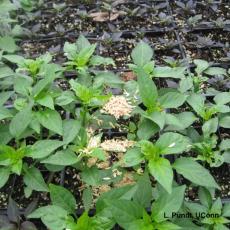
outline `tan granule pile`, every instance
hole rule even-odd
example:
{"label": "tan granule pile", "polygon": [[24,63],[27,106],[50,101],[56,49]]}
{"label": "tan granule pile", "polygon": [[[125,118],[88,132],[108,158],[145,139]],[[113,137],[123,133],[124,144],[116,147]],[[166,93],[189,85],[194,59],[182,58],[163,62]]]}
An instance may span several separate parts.
{"label": "tan granule pile", "polygon": [[124,140],[114,139],[110,139],[112,140],[106,140],[100,145],[101,147],[104,151],[113,152],[126,152],[128,148],[130,148],[132,145],[133,147],[134,141]]}
{"label": "tan granule pile", "polygon": [[112,115],[117,119],[118,119],[123,116],[130,116],[131,112],[132,112],[133,106],[129,104],[125,97],[123,96],[112,96],[108,102],[104,105],[101,111],[102,112]]}

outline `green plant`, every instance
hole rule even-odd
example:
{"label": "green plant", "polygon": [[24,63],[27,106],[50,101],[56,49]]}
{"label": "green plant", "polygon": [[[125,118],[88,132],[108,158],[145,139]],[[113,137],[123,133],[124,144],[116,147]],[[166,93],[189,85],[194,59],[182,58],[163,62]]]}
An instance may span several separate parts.
{"label": "green plant", "polygon": [[185,202],[185,210],[186,210],[191,213],[194,218],[196,218],[196,223],[205,227],[205,229],[225,229],[227,230],[229,228],[226,226],[229,222],[229,219],[226,219],[229,217],[230,207],[228,203],[224,205],[222,203],[219,197],[214,202],[212,198],[213,197],[211,192],[207,189],[202,187],[199,188],[199,194],[198,192],[200,203],[195,204],[190,202]]}
{"label": "green plant", "polygon": [[65,43],[64,48],[65,55],[66,55],[69,61],[64,64],[67,66],[67,69],[75,69],[81,73],[79,74],[86,75],[87,75],[88,69],[89,67],[93,67],[101,65],[107,66],[105,65],[114,65],[114,61],[110,58],[105,58],[97,55],[93,55],[93,52],[94,54],[96,48],[96,44],[90,44],[88,40],[82,35],[81,34],[76,42],[72,44],[68,42]]}

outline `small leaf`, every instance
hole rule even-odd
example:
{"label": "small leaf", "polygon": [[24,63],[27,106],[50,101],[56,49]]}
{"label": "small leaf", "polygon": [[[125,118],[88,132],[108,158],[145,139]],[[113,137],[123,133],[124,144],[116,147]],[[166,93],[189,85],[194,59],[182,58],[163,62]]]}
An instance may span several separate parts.
{"label": "small leaf", "polygon": [[177,108],[182,105],[185,101],[187,97],[187,96],[178,92],[169,92],[160,97],[159,98],[160,105],[164,108]]}
{"label": "small leaf", "polygon": [[12,37],[6,36],[2,37],[0,37],[0,49],[7,52],[12,53],[14,53],[18,48],[19,47],[15,44],[15,40]]}
{"label": "small leaf", "polygon": [[134,63],[140,67],[142,67],[146,64],[152,59],[153,55],[153,51],[151,47],[146,43],[142,41],[137,44],[137,45],[132,51],[131,56],[133,60]]}
{"label": "small leaf", "polygon": [[90,208],[93,201],[93,196],[92,191],[90,187],[89,187],[85,189],[84,189],[82,197],[83,202],[85,210],[88,211]]}
{"label": "small leaf", "polygon": [[7,168],[2,167],[1,169],[0,167],[0,179],[1,177],[0,184],[0,188],[2,188],[7,182],[9,178],[10,174],[10,170],[6,167]]}

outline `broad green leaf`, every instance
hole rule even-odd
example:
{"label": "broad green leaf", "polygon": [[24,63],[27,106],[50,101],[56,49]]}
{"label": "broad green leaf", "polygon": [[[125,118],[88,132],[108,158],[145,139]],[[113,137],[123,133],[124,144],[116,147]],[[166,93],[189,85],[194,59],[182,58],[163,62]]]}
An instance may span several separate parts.
{"label": "broad green leaf", "polygon": [[143,207],[147,207],[146,208],[150,206],[150,203],[152,199],[152,187],[150,179],[147,172],[143,176],[141,176],[137,182],[137,189],[134,195],[133,200],[139,204]]}
{"label": "broad green leaf", "polygon": [[223,212],[222,212],[224,217],[230,217],[230,203],[226,203],[223,208]]}
{"label": "broad green leaf", "polygon": [[76,203],[76,201],[73,195],[68,190],[63,187],[52,184],[50,184],[49,187],[50,193],[50,197],[53,205],[56,205],[62,208],[68,212],[68,213],[73,214],[75,213]]}
{"label": "broad green leaf", "polygon": [[226,150],[230,149],[230,139],[223,139],[220,144],[219,148],[221,149],[219,150]]}
{"label": "broad green leaf", "polygon": [[179,81],[179,86],[178,91],[182,93],[185,93],[186,92],[193,87],[193,82],[192,77],[189,76],[187,77],[182,78],[180,82]]}
{"label": "broad green leaf", "polygon": [[13,93],[12,91],[8,91],[4,92],[1,92],[0,95],[0,106],[1,106],[10,98]]}
{"label": "broad green leaf", "polygon": [[46,94],[39,94],[36,98],[36,102],[41,105],[51,109],[52,110],[54,110],[54,102],[52,96],[48,95],[50,94],[44,93]]}
{"label": "broad green leaf", "polygon": [[15,75],[14,74],[14,72],[10,67],[6,66],[0,66],[0,79],[3,78],[11,76]]}
{"label": "broad green leaf", "polygon": [[144,157],[142,153],[141,152],[140,148],[131,148],[130,150],[129,148],[124,156],[124,162],[127,167],[131,167],[139,164],[144,160]]}
{"label": "broad green leaf", "polygon": [[106,66],[107,65],[111,65],[115,66],[115,64],[112,58],[106,58],[101,56],[95,55],[96,56],[92,56],[92,58],[90,60],[90,65],[97,66],[102,65]]}
{"label": "broad green leaf", "polygon": [[159,101],[160,105],[164,108],[177,108],[182,105],[185,101],[187,97],[187,96],[178,92],[169,92],[163,95],[164,96],[159,97]]}
{"label": "broad green leaf", "polygon": [[93,195],[92,190],[89,186],[88,188],[84,189],[82,196],[83,204],[86,211],[88,211],[90,208],[92,204],[93,200]]}
{"label": "broad green leaf", "polygon": [[65,229],[67,216],[68,215],[67,211],[58,206],[53,205],[49,205],[47,206],[38,208],[32,213],[27,217],[30,218],[41,218],[42,222],[51,230],[61,230]]}
{"label": "broad green leaf", "polygon": [[157,223],[155,227],[156,229],[163,230],[177,230],[181,229],[181,227],[171,222],[167,221],[159,223]]}
{"label": "broad green leaf", "polygon": [[212,75],[210,76],[221,75],[227,75],[227,73],[226,69],[219,67],[209,67],[205,72],[205,74]]}
{"label": "broad green leaf", "polygon": [[81,123],[79,121],[70,119],[71,120],[67,120],[63,121],[63,142],[66,146],[67,145],[73,141],[76,137],[81,127]]}
{"label": "broad green leaf", "polygon": [[141,218],[143,214],[143,207],[132,201],[126,200],[114,200],[109,202],[113,216],[118,224],[122,227],[126,229],[131,223],[137,219]]}
{"label": "broad green leaf", "polygon": [[218,127],[218,118],[213,118],[205,122],[203,126],[202,125],[202,130],[205,135],[209,136],[211,134],[216,132]]}
{"label": "broad green leaf", "polygon": [[18,48],[18,47],[15,42],[14,38],[7,36],[3,36],[5,37],[0,37],[0,49],[2,49],[2,50],[10,53],[14,53]]}
{"label": "broad green leaf", "polygon": [[1,177],[0,184],[0,188],[2,188],[7,182],[9,178],[10,174],[10,170],[7,168],[2,167],[1,169],[0,167],[0,179]]}
{"label": "broad green leaf", "polygon": [[17,138],[24,132],[30,123],[32,119],[32,113],[31,106],[29,106],[27,107],[21,111],[17,113],[11,121],[11,122],[9,127],[11,135]]}
{"label": "broad green leaf", "polygon": [[3,107],[0,107],[0,120],[4,120],[3,119],[14,117],[13,116],[9,110]]}
{"label": "broad green leaf", "polygon": [[157,89],[156,86],[152,80],[143,70],[144,69],[138,69],[137,74],[137,83],[138,81],[139,90],[142,101],[146,107],[150,110],[151,110],[156,106],[156,102],[158,95]]}
{"label": "broad green leaf", "polygon": [[222,92],[218,94],[214,97],[214,99],[215,103],[219,105],[223,105],[229,103],[230,101],[230,92]]}
{"label": "broad green leaf", "polygon": [[182,174],[185,178],[198,185],[207,187],[216,188],[220,189],[219,188],[218,184],[216,182],[209,172],[208,170],[203,167],[192,158],[188,158],[183,157],[179,158],[178,158],[173,165],[173,168],[175,168],[177,172],[177,173]]}
{"label": "broad green leaf", "polygon": [[44,111],[40,111],[36,113],[37,118],[41,125],[57,134],[62,135],[63,133],[62,121],[61,117],[57,111],[54,111],[50,109],[45,109]]}
{"label": "broad green leaf", "polygon": [[184,198],[184,194],[186,186],[184,185],[182,186],[180,186],[172,188],[172,190],[171,194],[164,192],[160,193],[160,195],[158,199],[152,204],[152,216],[153,220],[159,223],[167,219],[167,217],[171,218],[173,212],[178,212],[183,202]]}
{"label": "broad green leaf", "polygon": [[201,95],[197,94],[193,94],[187,98],[187,101],[188,103],[194,110],[198,115],[202,116],[205,106],[205,98]]}
{"label": "broad green leaf", "polygon": [[58,148],[63,145],[63,142],[55,140],[40,140],[36,142],[31,148],[30,156],[35,159],[40,159],[48,156],[49,155]]}
{"label": "broad green leaf", "polygon": [[46,159],[40,162],[43,163],[54,165],[58,165],[63,166],[72,165],[76,163],[80,160],[76,155],[75,153],[70,150],[66,149],[68,150],[59,151],[56,153],[50,156]]}
{"label": "broad green leaf", "polygon": [[194,63],[196,66],[195,70],[198,75],[199,75],[205,70],[209,67],[209,63],[207,61],[199,59],[195,59],[194,62]]}
{"label": "broad green leaf", "polygon": [[0,127],[0,136],[1,136],[0,140],[0,144],[7,144],[12,138],[12,137],[9,131],[9,125],[7,124],[1,124]]}
{"label": "broad green leaf", "polygon": [[97,167],[90,167],[92,168],[87,168],[81,173],[81,177],[82,179],[87,185],[96,186],[100,185],[102,182],[102,177],[100,171]]}
{"label": "broad green leaf", "polygon": [[93,54],[96,48],[96,44],[92,44],[94,45],[91,45],[87,47],[85,47],[78,53],[76,61],[77,61],[77,67],[84,67],[87,63],[88,61],[89,63],[90,58]]}
{"label": "broad green leaf", "polygon": [[175,78],[180,79],[184,77],[184,73],[186,69],[186,67],[175,67],[173,68],[166,66],[162,67],[157,67],[155,68],[153,73],[154,77],[163,78]]}
{"label": "broad green leaf", "polygon": [[166,129],[167,130],[183,130],[187,128],[193,124],[194,122],[195,121],[199,119],[191,112],[181,112],[183,113],[175,114],[166,114],[166,124],[169,125]]}
{"label": "broad green leaf", "polygon": [[188,138],[180,134],[171,132],[167,132],[160,136],[160,137],[156,143],[156,146],[160,149],[160,153],[163,154],[169,154],[182,153],[185,151],[189,150],[189,149],[191,146],[191,144]]}
{"label": "broad green leaf", "polygon": [[158,125],[152,121],[148,119],[143,119],[140,123],[138,127],[138,129],[137,134],[138,138],[142,140],[142,139],[147,140],[150,138],[160,130]]}
{"label": "broad green leaf", "polygon": [[219,127],[220,126],[224,128],[230,128],[230,114],[226,114],[226,115],[220,117],[219,123]]}
{"label": "broad green leaf", "polygon": [[79,52],[86,47],[89,47],[90,45],[90,44],[87,38],[82,35],[80,35],[77,40],[76,42],[77,52]]}
{"label": "broad green leaf", "polygon": [[203,187],[199,187],[198,194],[199,199],[201,203],[201,204],[208,208],[211,208],[212,203],[212,199],[213,200],[211,195],[208,189],[207,189]]}
{"label": "broad green leaf", "polygon": [[173,173],[173,171],[169,161],[167,159],[163,158],[159,158],[158,160],[150,160],[148,164],[149,171],[151,175],[155,178],[158,183],[161,184],[168,193],[171,193],[172,189]]}
{"label": "broad green leaf", "polygon": [[143,114],[143,117],[147,118],[148,119],[149,119],[158,125],[160,129],[163,129],[165,124],[165,117],[166,115],[164,111],[163,112],[156,111],[154,112],[150,113],[152,114]]}
{"label": "broad green leaf", "polygon": [[133,61],[137,66],[142,67],[146,64],[152,59],[153,55],[153,51],[151,47],[146,43],[142,41],[137,44],[137,45],[132,51],[131,56]]}
{"label": "broad green leaf", "polygon": [[45,182],[41,173],[38,169],[34,167],[30,168],[25,167],[24,166],[25,174],[23,178],[25,185],[26,185],[33,190],[39,191],[43,191],[48,192],[48,188]]}
{"label": "broad green leaf", "polygon": [[3,58],[13,63],[15,63],[19,65],[23,65],[24,64],[24,60],[25,60],[22,56],[10,54],[6,55],[3,55]]}

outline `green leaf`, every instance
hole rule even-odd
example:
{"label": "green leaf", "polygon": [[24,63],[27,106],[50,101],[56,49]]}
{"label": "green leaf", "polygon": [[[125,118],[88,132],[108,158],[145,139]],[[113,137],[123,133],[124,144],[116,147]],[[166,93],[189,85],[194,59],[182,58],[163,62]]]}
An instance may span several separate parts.
{"label": "green leaf", "polygon": [[203,126],[202,125],[202,130],[205,135],[209,136],[211,134],[216,132],[218,127],[218,118],[213,118],[205,122]]}
{"label": "green leaf", "polygon": [[230,128],[230,114],[226,114],[226,115],[220,117],[219,123],[219,127],[220,126],[224,128]]}
{"label": "green leaf", "polygon": [[41,125],[57,134],[62,135],[63,133],[62,121],[61,117],[57,111],[54,111],[50,109],[45,109],[44,111],[40,111],[36,113],[37,118]]}
{"label": "green leaf", "polygon": [[0,106],[1,106],[10,98],[13,93],[12,91],[8,91],[4,92],[1,92],[0,95]]}
{"label": "green leaf", "polygon": [[36,168],[35,167],[29,168],[25,166],[24,167],[25,174],[23,178],[24,182],[27,186],[33,190],[39,191],[43,191],[47,192],[49,191],[47,186],[40,171]]}
{"label": "green leaf", "polygon": [[79,131],[81,127],[81,123],[80,122],[76,120],[71,119],[69,120],[65,120],[63,123],[63,142],[66,146],[67,145],[73,141],[76,137],[79,132]]}
{"label": "green leaf", "polygon": [[157,228],[155,229],[164,230],[177,230],[181,229],[181,227],[175,224],[168,221],[164,221],[166,222],[157,223],[155,227]]}
{"label": "green leaf", "polygon": [[102,177],[100,172],[98,168],[96,167],[90,167],[92,168],[87,168],[81,173],[81,177],[82,179],[87,185],[96,186],[100,185],[102,181]]}
{"label": "green leaf", "polygon": [[126,229],[131,223],[137,219],[141,218],[143,213],[143,208],[135,202],[126,200],[114,200],[109,202],[113,216],[118,224],[123,228]]}
{"label": "green leaf", "polygon": [[24,132],[29,125],[32,119],[32,113],[31,106],[29,106],[27,107],[16,114],[12,120],[9,127],[10,131],[11,135],[17,138]]}
{"label": "green leaf", "polygon": [[88,211],[90,208],[92,204],[93,200],[93,195],[92,191],[90,187],[89,187],[85,189],[84,190],[82,196],[83,204],[86,211]]}
{"label": "green leaf", "polygon": [[230,139],[223,139],[221,142],[219,147],[222,152],[222,150],[226,150],[230,149]]}
{"label": "green leaf", "polygon": [[163,154],[169,154],[182,153],[185,151],[189,150],[189,149],[191,146],[191,144],[188,138],[180,134],[171,132],[167,132],[160,136],[160,137],[158,140],[155,145],[160,149],[160,153]]}
{"label": "green leaf", "polygon": [[182,186],[180,186],[172,188],[172,190],[171,194],[164,192],[160,193],[160,195],[158,199],[152,204],[152,218],[158,223],[163,221],[167,219],[167,217],[171,217],[173,212],[178,212],[183,202],[184,198],[184,194],[186,186],[184,185]]}
{"label": "green leaf", "polygon": [[92,44],[94,45],[91,45],[87,47],[85,47],[78,53],[76,61],[77,63],[77,67],[84,67],[87,63],[88,61],[89,63],[90,58],[93,54],[96,48],[96,44]]}
{"label": "green leaf", "polygon": [[187,97],[187,96],[178,92],[169,92],[160,97],[159,98],[160,105],[164,108],[177,108],[182,105],[185,101]]}
{"label": "green leaf", "polygon": [[187,98],[187,101],[188,103],[194,110],[198,115],[202,116],[203,112],[204,112],[205,104],[205,99],[202,95],[198,94],[193,94]]}
{"label": "green leaf", "polygon": [[43,163],[54,165],[60,165],[65,166],[72,165],[78,162],[79,160],[75,153],[70,150],[66,149],[68,150],[59,151],[53,155],[49,156],[48,158],[40,162]]}
{"label": "green leaf", "polygon": [[157,89],[155,84],[143,70],[144,69],[138,69],[137,72],[137,80],[139,88],[141,98],[145,106],[150,110],[154,108],[156,104],[156,102],[158,95]]}
{"label": "green leaf", "polygon": [[1,177],[0,184],[0,188],[2,188],[7,182],[9,178],[10,174],[10,170],[7,168],[2,168],[4,167],[0,168],[0,179]]}
{"label": "green leaf", "polygon": [[131,167],[139,164],[144,160],[144,157],[142,153],[141,152],[140,148],[131,148],[130,150],[129,148],[124,156],[124,162],[127,167]]}
{"label": "green leaf", "polygon": [[161,184],[168,193],[171,193],[172,189],[173,173],[173,171],[169,161],[168,160],[163,158],[159,158],[158,160],[150,160],[148,164],[148,166],[150,173],[156,180],[159,184]]}
{"label": "green leaf", "polygon": [[169,125],[166,129],[167,130],[183,130],[187,128],[193,124],[194,122],[195,121],[199,119],[191,112],[181,112],[183,113],[175,114],[166,114],[166,124]]}
{"label": "green leaf", "polygon": [[178,158],[173,165],[173,169],[174,167],[176,169],[177,173],[182,174],[185,178],[198,185],[207,187],[216,188],[220,189],[218,185],[207,169],[203,168],[200,164],[193,160],[193,158],[189,158],[181,157],[182,158]]}
{"label": "green leaf", "polygon": [[62,208],[68,212],[68,213],[73,214],[75,213],[76,203],[75,197],[71,194],[72,193],[63,187],[52,184],[49,185],[50,193],[50,197],[53,205],[56,205]]}
{"label": "green leaf", "polygon": [[186,67],[176,67],[172,68],[167,66],[162,66],[164,67],[157,67],[155,68],[153,73],[154,77],[161,78],[173,78],[180,79],[184,77],[184,73],[186,69]]}
{"label": "green leaf", "polygon": [[4,120],[3,119],[14,117],[13,116],[9,110],[3,107],[0,107],[0,120]]}
{"label": "green leaf", "polygon": [[223,105],[229,103],[230,101],[230,92],[220,92],[222,93],[218,93],[214,98],[215,103],[219,105]]}
{"label": "green leaf", "polygon": [[146,208],[150,206],[150,203],[152,199],[152,187],[150,179],[147,172],[143,176],[141,176],[137,182],[137,189],[134,195],[133,200],[139,204],[143,207],[147,207]]}
{"label": "green leaf", "polygon": [[199,59],[195,59],[194,62],[194,63],[196,66],[195,70],[198,75],[199,75],[205,70],[209,67],[209,63],[207,61]]}
{"label": "green leaf", "polygon": [[111,65],[115,66],[115,64],[112,58],[107,58],[100,56],[97,55],[93,56],[90,60],[90,65],[97,66],[102,65],[106,66],[107,65]]}
{"label": "green leaf", "polygon": [[65,229],[67,216],[68,215],[67,211],[58,206],[53,205],[49,205],[47,206],[38,208],[32,213],[27,217],[30,218],[41,218],[42,222],[51,230],[61,230]]}
{"label": "green leaf", "polygon": [[226,203],[223,208],[222,215],[225,217],[230,217],[230,203]]}
{"label": "green leaf", "polygon": [[15,44],[15,40],[12,37],[6,36],[2,37],[0,37],[0,49],[2,49],[2,50],[10,53],[14,53],[18,48],[19,47]]}
{"label": "green leaf", "polygon": [[34,159],[40,159],[48,156],[49,155],[58,148],[63,145],[63,142],[55,140],[39,140],[41,141],[37,141],[31,148],[30,156]]}
{"label": "green leaf", "polygon": [[52,110],[54,110],[54,102],[52,96],[48,95],[50,94],[45,93],[43,94],[39,94],[36,98],[36,102],[41,105],[51,109]]}
{"label": "green leaf", "polygon": [[76,42],[77,52],[79,52],[85,48],[85,47],[89,47],[90,45],[90,44],[87,38],[82,35],[80,35],[77,40]]}
{"label": "green leaf", "polygon": [[143,114],[143,118],[144,117],[151,120],[152,121],[158,125],[160,129],[163,129],[165,124],[165,116],[166,116],[165,112],[161,112],[156,111],[154,112],[150,113],[152,114]]}
{"label": "green leaf", "polygon": [[137,44],[137,45],[132,51],[131,56],[134,63],[140,67],[142,67],[146,64],[152,59],[153,55],[153,51],[151,47],[146,43],[142,41]]}
{"label": "green leaf", "polygon": [[199,187],[198,194],[199,199],[202,205],[203,205],[208,208],[211,208],[212,202],[212,197],[208,189],[207,189],[203,187]]}
{"label": "green leaf", "polygon": [[152,121],[148,119],[143,119],[140,123],[138,128],[137,135],[139,139],[148,140],[150,138],[160,130],[158,125]]}
{"label": "green leaf", "polygon": [[226,69],[219,67],[209,67],[205,72],[205,74],[212,75],[210,76],[221,75],[227,75],[227,73]]}

